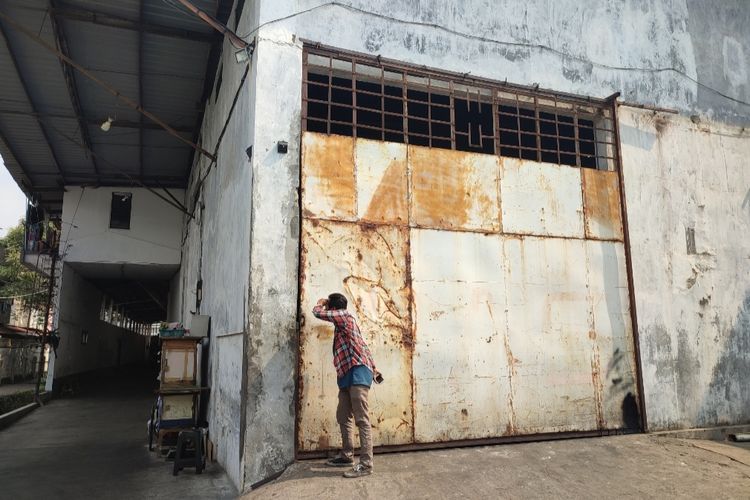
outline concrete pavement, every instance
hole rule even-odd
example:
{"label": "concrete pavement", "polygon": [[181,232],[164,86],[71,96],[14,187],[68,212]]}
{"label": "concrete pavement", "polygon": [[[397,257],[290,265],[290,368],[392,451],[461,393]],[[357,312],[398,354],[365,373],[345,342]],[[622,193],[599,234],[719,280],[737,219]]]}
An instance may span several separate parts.
{"label": "concrete pavement", "polygon": [[54,400],[0,432],[0,499],[138,499],[147,498],[170,499],[236,498],[236,492],[219,466],[212,465],[201,475],[195,475],[193,469],[186,469],[176,477],[172,476],[172,463],[164,461],[148,451],[146,425],[153,398],[151,393],[152,377],[142,371],[133,370],[108,377],[101,377],[89,384],[82,384],[81,393],[72,398]]}
{"label": "concrete pavement", "polygon": [[371,476],[355,480],[341,478],[342,470],[325,467],[323,460],[305,461],[294,464],[279,479],[245,495],[243,499],[330,499],[349,498],[372,499],[404,499],[565,498],[588,499],[617,498],[680,498],[731,499],[750,498],[750,451],[720,443],[640,435],[633,435],[403,453],[376,456],[376,472]]}
{"label": "concrete pavement", "polygon": [[[341,478],[342,469],[325,468],[322,460],[302,461],[292,465],[279,479],[245,495],[246,499],[338,499],[355,497],[364,499],[555,498],[750,498],[750,450],[721,443],[651,435],[620,436],[377,455],[375,475],[354,481]],[[138,371],[98,379],[73,398],[54,400],[0,432],[0,498],[19,499],[140,498],[189,499],[235,498],[237,494],[222,470],[214,464],[199,477],[188,468],[177,477],[171,476],[171,464],[147,451],[146,422],[152,400],[150,376]]]}

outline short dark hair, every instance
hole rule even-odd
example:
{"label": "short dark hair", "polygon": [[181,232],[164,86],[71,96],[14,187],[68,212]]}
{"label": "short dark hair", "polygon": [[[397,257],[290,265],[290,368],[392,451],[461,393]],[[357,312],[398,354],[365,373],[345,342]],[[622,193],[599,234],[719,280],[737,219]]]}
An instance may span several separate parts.
{"label": "short dark hair", "polygon": [[338,310],[339,309],[347,309],[347,300],[345,296],[339,293],[333,293],[328,296],[328,309]]}

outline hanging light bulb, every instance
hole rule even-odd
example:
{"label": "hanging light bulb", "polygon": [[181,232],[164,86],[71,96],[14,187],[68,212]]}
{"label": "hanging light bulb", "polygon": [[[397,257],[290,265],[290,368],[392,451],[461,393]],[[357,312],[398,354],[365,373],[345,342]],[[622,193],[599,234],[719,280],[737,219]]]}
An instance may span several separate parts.
{"label": "hanging light bulb", "polygon": [[114,119],[108,116],[107,120],[102,123],[100,127],[102,131],[107,132],[111,129],[111,125],[114,121]]}

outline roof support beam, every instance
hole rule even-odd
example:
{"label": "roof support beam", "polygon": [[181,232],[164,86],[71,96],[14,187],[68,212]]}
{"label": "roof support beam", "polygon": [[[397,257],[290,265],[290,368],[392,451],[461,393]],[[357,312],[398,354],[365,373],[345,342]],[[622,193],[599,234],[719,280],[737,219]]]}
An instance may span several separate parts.
{"label": "roof support beam", "polygon": [[[0,115],[4,114],[28,116],[36,117],[42,119],[49,118],[74,120],[79,119],[75,116],[56,113],[36,113],[16,110],[0,109]],[[154,123],[144,121],[143,123],[119,119],[112,122],[111,128],[128,128],[137,129],[142,128],[145,130],[154,130],[165,131],[162,127]],[[170,125],[169,126],[176,131],[187,134],[191,134],[195,131],[193,127],[182,125]],[[99,127],[104,120],[85,117],[83,119],[87,124]]]}
{"label": "roof support beam", "polygon": [[[83,113],[79,96],[72,68],[61,60],[59,60],[72,106],[78,122],[82,140],[89,150],[93,150],[92,143],[88,128],[86,122],[83,118]],[[60,51],[67,56],[70,56],[68,44],[64,32],[57,19],[52,15],[50,19],[57,45]],[[90,155],[90,160],[92,164],[95,174],[99,176],[99,168],[95,157]],[[53,11],[56,3],[54,0],[49,0],[50,10]]]}
{"label": "roof support beam", "polygon": [[[37,114],[37,109],[31,98],[26,80],[20,70],[17,59],[12,48],[4,27],[0,22],[0,34],[6,46],[12,62],[15,71],[20,82],[29,106],[33,113]],[[65,175],[60,163],[53,148],[48,134],[43,123],[37,118],[38,125],[47,145],[56,168],[59,173],[59,177],[65,182]]]}
{"label": "roof support beam", "polygon": [[[25,35],[56,55],[89,79],[101,87],[131,108],[144,115],[154,122],[158,124],[174,137],[180,141],[190,146],[214,162],[216,161],[216,156],[198,145],[183,137],[158,117],[152,113],[144,109],[131,99],[106,82],[96,76],[90,71],[85,68],[35,33],[22,25],[4,12],[0,11],[0,18]],[[93,155],[93,151],[89,152]]]}
{"label": "roof support beam", "polygon": [[141,31],[151,34],[206,43],[211,43],[217,38],[213,33],[209,33],[186,30],[148,23],[144,22],[142,16],[140,21],[136,21],[118,16],[90,10],[64,7],[65,8],[53,8],[52,15],[60,18],[90,23],[110,27],[135,31]]}
{"label": "roof support beam", "polygon": [[[139,10],[140,22],[141,28],[138,35],[138,104],[142,109],[144,104],[143,99],[143,61],[144,57],[143,50],[143,44],[144,34],[143,30],[144,14],[144,0],[140,0]],[[141,126],[138,130],[139,138],[139,176],[142,180],[144,173],[144,135],[142,126],[144,122],[144,116],[139,113],[139,122]]]}

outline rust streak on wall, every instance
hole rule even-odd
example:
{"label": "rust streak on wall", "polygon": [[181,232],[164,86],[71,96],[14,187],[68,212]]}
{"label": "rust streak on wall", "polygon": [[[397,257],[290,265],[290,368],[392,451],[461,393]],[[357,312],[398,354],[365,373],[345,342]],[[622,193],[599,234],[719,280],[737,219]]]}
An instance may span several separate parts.
{"label": "rust streak on wall", "polygon": [[586,238],[595,239],[614,239],[619,241],[623,239],[622,221],[620,209],[620,197],[616,172],[588,169],[582,169],[583,196],[584,206]]}
{"label": "rust streak on wall", "polygon": [[363,217],[367,221],[386,222],[392,221],[403,224],[407,223],[406,187],[404,182],[405,176],[405,162],[395,160],[389,165],[383,178],[375,192],[373,197]]}
{"label": "rust streak on wall", "polygon": [[[503,340],[505,352],[507,360],[508,370],[508,381],[509,387],[508,398],[508,407],[509,413],[508,424],[504,435],[515,435],[517,431],[515,421],[516,423],[516,417],[513,398],[514,394],[514,378],[516,375],[516,364],[517,360],[514,358],[510,343],[509,332],[507,328],[503,333]],[[487,303],[488,312],[493,323],[495,320],[491,305],[488,300]]]}
{"label": "rust streak on wall", "polygon": [[[333,410],[337,392],[330,356],[332,326],[309,316],[315,299],[333,291],[344,292],[387,383],[371,388],[374,444],[386,446],[620,427],[620,398],[610,390],[602,366],[608,366],[613,355],[627,360],[626,342],[632,337],[628,324],[619,318],[627,312],[627,301],[618,295],[623,285],[619,193],[613,173],[523,161],[503,162],[496,156],[366,140],[306,133],[303,137],[304,208],[301,237],[301,349],[298,452],[328,450],[340,446]],[[630,365],[621,361],[622,379],[628,380]],[[340,210],[339,198],[350,201]]]}
{"label": "rust streak on wall", "polygon": [[409,160],[412,167],[414,204],[413,208],[415,221],[426,226],[446,228],[461,227],[467,222],[470,203],[470,194],[467,189],[467,170],[461,167],[462,160],[461,155],[453,151],[418,147],[409,147]]}
{"label": "rust streak on wall", "polygon": [[356,217],[356,192],[354,162],[354,139],[350,137],[338,136],[329,136],[308,133],[303,136],[303,154],[305,165],[303,170],[304,202],[304,209],[303,214],[307,217],[320,217],[335,216],[347,219],[352,219]]}
{"label": "rust streak on wall", "polygon": [[447,229],[482,229],[497,233],[500,227],[497,179],[500,174],[499,160],[493,156],[424,147],[408,146],[408,160],[411,171],[412,203],[411,207],[414,226]]}
{"label": "rust streak on wall", "polygon": [[359,206],[358,211],[362,220],[378,223],[388,223],[400,225],[408,225],[407,176],[406,145],[358,139],[355,144],[355,163],[357,171],[357,194]]}
{"label": "rust streak on wall", "polygon": [[[601,376],[601,372],[599,348],[597,344],[594,343],[591,366],[592,382],[594,389],[594,397],[596,406],[597,424],[599,429],[605,429],[605,424],[603,402],[603,386]],[[590,330],[589,335],[593,342],[596,338],[596,333]]]}

